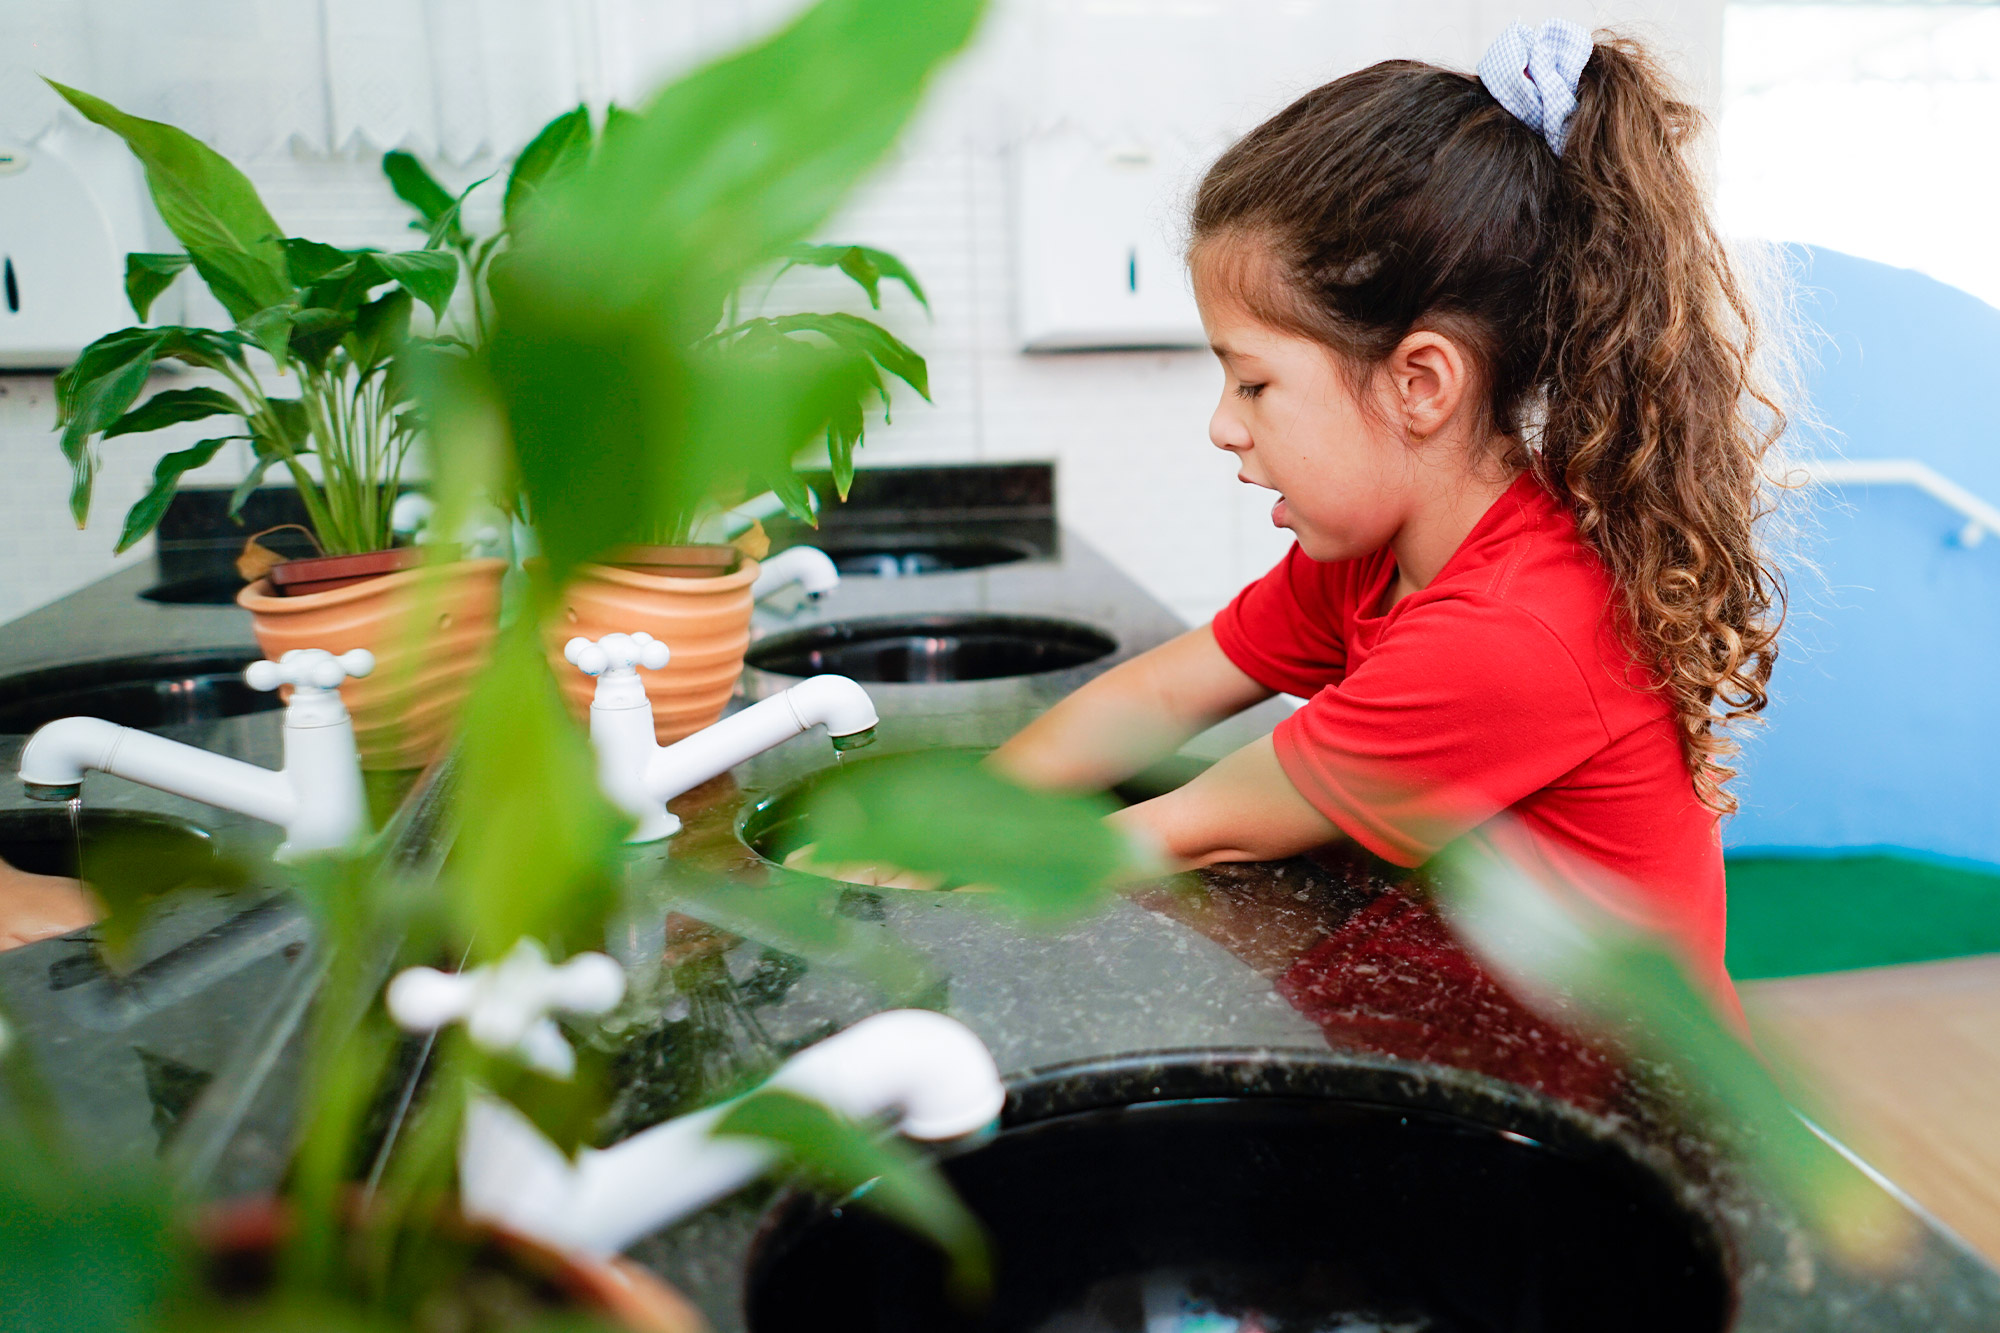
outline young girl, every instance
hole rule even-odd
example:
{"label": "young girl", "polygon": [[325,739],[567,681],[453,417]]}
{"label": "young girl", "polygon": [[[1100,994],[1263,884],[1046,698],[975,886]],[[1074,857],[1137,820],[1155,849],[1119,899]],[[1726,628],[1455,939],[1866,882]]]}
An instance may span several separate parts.
{"label": "young girl", "polygon": [[1474,77],[1411,61],[1382,62],[1310,92],[1229,149],[1205,177],[1194,206],[1190,264],[1205,326],[1225,379],[1209,431],[1246,483],[1278,492],[1271,518],[1297,538],[1287,557],[1206,625],[1109,672],[1058,705],[995,754],[1001,772],[1047,789],[1103,790],[1225,717],[1282,691],[1308,700],[1267,738],[1238,751],[1183,788],[1113,817],[1164,846],[1180,866],[1289,857],[1345,838],[1408,867],[1471,831],[1675,941],[1695,971],[1723,991],[1724,868],[1717,817],[1731,810],[1728,725],[1765,707],[1783,589],[1754,532],[1762,504],[1761,458],[1784,421],[1753,373],[1751,313],[1708,216],[1687,148],[1699,121],[1640,47],[1555,21],[1502,36]]}

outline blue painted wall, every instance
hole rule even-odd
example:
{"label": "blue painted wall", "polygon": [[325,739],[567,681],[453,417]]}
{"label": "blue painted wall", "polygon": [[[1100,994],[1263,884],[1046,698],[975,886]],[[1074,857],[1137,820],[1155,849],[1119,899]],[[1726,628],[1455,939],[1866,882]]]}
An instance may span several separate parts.
{"label": "blue painted wall", "polygon": [[[1724,828],[1731,850],[1888,846],[2000,866],[2000,533],[1968,548],[1955,540],[1963,519],[1930,497],[1907,487],[1872,485],[1810,493],[1802,551],[1819,569],[1792,572],[1793,612],[1767,727],[1750,739],[1739,782],[1743,811]],[[1839,453],[1849,459],[1916,458],[1996,505],[2000,497],[2000,309],[1920,274],[1821,249],[1800,249],[1801,315],[1819,332],[1809,387]]]}

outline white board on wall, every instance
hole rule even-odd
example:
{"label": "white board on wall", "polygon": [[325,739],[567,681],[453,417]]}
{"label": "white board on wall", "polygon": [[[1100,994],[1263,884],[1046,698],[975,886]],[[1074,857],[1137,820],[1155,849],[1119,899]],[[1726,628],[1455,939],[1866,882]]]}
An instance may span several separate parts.
{"label": "white board on wall", "polygon": [[1180,252],[1181,213],[1190,181],[1189,156],[1184,150],[1095,143],[1080,131],[1060,130],[1027,138],[1015,148],[1015,225],[1018,335],[1023,351],[1039,352],[1207,346]]}

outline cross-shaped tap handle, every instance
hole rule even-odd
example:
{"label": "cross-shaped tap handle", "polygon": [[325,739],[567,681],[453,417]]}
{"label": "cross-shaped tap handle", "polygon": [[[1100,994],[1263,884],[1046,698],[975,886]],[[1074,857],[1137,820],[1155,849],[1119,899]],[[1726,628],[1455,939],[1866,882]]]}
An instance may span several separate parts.
{"label": "cross-shaped tap handle", "polygon": [[603,636],[594,642],[582,636],[571,638],[565,646],[564,657],[587,675],[598,676],[605,672],[642,667],[655,671],[666,666],[670,658],[668,646],[644,631],[627,634],[614,632]]}
{"label": "cross-shaped tap handle", "polygon": [[407,1031],[431,1031],[455,1021],[464,1022],[473,1041],[486,1050],[512,1050],[532,1065],[565,1078],[574,1067],[574,1055],[549,1016],[554,1011],[593,1015],[609,1011],[624,997],[625,975],[617,961],[601,953],[584,953],[552,966],[537,942],[523,937],[503,961],[452,975],[427,967],[408,968],[392,981],[385,998],[390,1014]]}
{"label": "cross-shaped tap handle", "polygon": [[367,649],[356,649],[337,655],[322,649],[297,649],[285,652],[277,662],[262,660],[253,663],[244,671],[244,679],[252,689],[269,692],[286,685],[327,690],[337,689],[345,679],[364,677],[374,671],[375,656]]}

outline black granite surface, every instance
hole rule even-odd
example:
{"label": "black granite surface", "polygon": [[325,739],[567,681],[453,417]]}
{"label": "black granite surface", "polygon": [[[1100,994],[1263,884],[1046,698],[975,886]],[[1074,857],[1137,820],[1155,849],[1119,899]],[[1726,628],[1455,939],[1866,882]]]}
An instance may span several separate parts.
{"label": "black granite surface", "polygon": [[[831,751],[804,737],[676,801],[687,831],[632,858],[635,907],[610,944],[634,965],[633,997],[600,1037],[625,1073],[612,1138],[751,1083],[790,1053],[878,1009],[916,1003],[948,1011],[986,1039],[1010,1084],[1005,1124],[1016,1127],[1111,1104],[1217,1097],[1343,1097],[1441,1111],[1626,1154],[1658,1171],[1722,1239],[1737,1289],[1737,1330],[1965,1330],[2000,1328],[2000,1276],[1913,1209],[1910,1244],[1872,1269],[1840,1258],[1738,1169],[1730,1151],[1693,1125],[1685,1089],[1518,1004],[1452,942],[1426,904],[1422,882],[1362,859],[1336,857],[1206,871],[1197,882],[1121,895],[1085,919],[1039,928],[1003,919],[979,896],[831,887],[850,938],[839,948],[764,943],[645,905],[664,862],[732,870],[748,896],[805,880],[751,852],[740,833],[755,806],[829,765]],[[65,1000],[54,979],[96,981],[85,940],[53,941],[0,956],[6,1003],[40,1005],[29,1026],[56,1063],[73,1061],[79,1096],[102,1087],[106,1141],[122,1151],[176,1152],[204,1189],[267,1187],[282,1161],[288,1030],[309,1000],[312,959],[274,908],[241,902],[193,906],[146,943],[155,957],[221,931],[274,945],[208,988],[148,1018],[167,1034],[100,1031],[116,999]],[[1124,574],[1074,536],[1052,532],[1034,560],[915,579],[853,580],[792,618],[760,612],[757,635],[854,616],[991,610],[1077,620],[1112,634],[1118,652],[1077,670],[1009,681],[871,687],[882,715],[881,750],[991,745],[1092,675],[1183,628]],[[158,607],[137,601],[148,571],[132,570],[0,629],[0,673],[156,646],[248,645],[248,624],[234,608]],[[633,1254],[693,1295],[721,1333],[741,1327],[745,1263],[776,1191],[757,1186],[639,1244]],[[217,724],[204,743],[274,766],[277,717],[270,713]],[[218,813],[97,777],[85,791],[93,807],[127,802],[224,826]],[[1277,700],[1190,747],[1212,758],[1283,716]],[[1046,514],[964,519],[964,526],[1048,523]],[[870,953],[903,959],[900,973],[855,964]],[[786,679],[749,673],[750,696],[784,687]],[[0,762],[15,758],[19,738],[0,741]]]}

